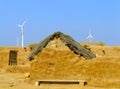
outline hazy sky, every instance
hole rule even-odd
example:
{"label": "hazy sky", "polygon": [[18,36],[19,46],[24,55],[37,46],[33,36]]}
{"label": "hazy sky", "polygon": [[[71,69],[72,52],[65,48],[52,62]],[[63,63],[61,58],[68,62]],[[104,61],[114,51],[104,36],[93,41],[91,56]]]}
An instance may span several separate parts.
{"label": "hazy sky", "polygon": [[16,39],[19,38],[19,45],[21,45],[21,29],[15,25],[19,24],[23,24],[22,23],[27,17],[27,21],[25,25],[24,32],[25,39],[24,43],[27,47],[30,43],[35,43],[39,42],[49,35],[57,31],[60,31],[73,37],[76,41],[83,42],[87,42],[88,40],[86,39],[88,35],[89,30],[91,29],[91,33],[94,37],[94,41],[97,42],[101,42],[101,41],[106,43],[106,45],[120,45],[120,0],[0,0],[0,46],[16,46]]}

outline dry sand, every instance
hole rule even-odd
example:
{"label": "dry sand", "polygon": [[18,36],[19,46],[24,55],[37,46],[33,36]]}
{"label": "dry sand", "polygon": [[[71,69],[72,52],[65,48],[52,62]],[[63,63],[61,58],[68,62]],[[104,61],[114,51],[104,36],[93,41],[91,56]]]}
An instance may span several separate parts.
{"label": "dry sand", "polygon": [[[48,85],[42,84],[44,85],[38,86],[32,85],[28,83],[29,77],[28,79],[25,75],[25,73],[5,73],[4,70],[1,70],[0,73],[0,89],[80,89],[78,86],[79,85],[69,85],[55,84],[46,84]],[[87,86],[85,86],[81,89],[118,89],[120,88],[108,88],[96,87],[85,85]]]}
{"label": "dry sand", "polygon": [[[87,65],[79,66],[80,69],[80,74],[81,73],[85,74],[84,75],[83,77],[87,77],[87,79],[89,79],[88,83],[90,83],[82,88],[82,89],[120,89],[120,58],[120,47],[106,47],[102,46],[98,47],[94,46],[96,47],[92,47],[92,51],[97,55],[96,61],[95,59],[87,61],[82,61],[76,63],[80,65],[85,64]],[[46,85],[44,84],[40,86],[36,86],[31,84],[29,84],[29,77],[28,79],[25,75],[25,73],[6,73],[4,69],[0,69],[0,89],[32,89],[78,89],[78,86],[76,85],[62,85],[50,84]],[[104,81],[110,85],[105,85],[101,82],[105,82]],[[105,53],[104,55],[103,51],[104,49]],[[116,85],[119,86],[119,88],[116,87]],[[102,87],[101,88],[101,84],[103,84]],[[114,85],[112,88],[111,85]],[[78,72],[79,72],[79,71],[75,70]],[[70,57],[71,59],[71,56]],[[89,78],[90,77],[92,78]],[[104,88],[103,86],[104,85]]]}

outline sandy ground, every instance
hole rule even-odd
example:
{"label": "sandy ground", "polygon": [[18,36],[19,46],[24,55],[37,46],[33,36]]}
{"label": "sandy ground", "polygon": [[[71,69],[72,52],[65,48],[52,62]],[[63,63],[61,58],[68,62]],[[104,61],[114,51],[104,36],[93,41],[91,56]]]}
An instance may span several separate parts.
{"label": "sandy ground", "polygon": [[20,73],[9,73],[1,72],[0,75],[0,89],[119,89],[117,88],[102,88],[98,87],[88,86],[87,85],[82,88],[79,88],[78,85],[67,85],[57,84],[59,85],[55,84],[46,84],[48,85],[42,84],[41,86],[37,86],[29,84],[28,82],[29,78],[25,78],[24,74]]}

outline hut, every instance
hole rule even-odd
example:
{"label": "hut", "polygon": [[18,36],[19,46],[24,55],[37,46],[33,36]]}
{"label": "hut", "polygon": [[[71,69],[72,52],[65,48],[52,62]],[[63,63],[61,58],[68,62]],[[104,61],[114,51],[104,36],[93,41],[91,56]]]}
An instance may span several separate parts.
{"label": "hut", "polygon": [[[30,83],[34,83],[37,79],[75,79],[75,77],[78,78],[75,75],[77,70],[76,71],[78,65],[76,66],[75,66],[77,62],[81,60],[82,59],[86,60],[91,59],[96,57],[91,51],[83,47],[71,37],[70,36],[60,32],[56,32],[46,38],[37,45],[33,50],[28,57],[28,58],[31,62],[30,75]],[[73,76],[74,76],[74,77],[70,77]]]}
{"label": "hut", "polygon": [[[71,37],[68,35],[64,34],[60,32],[55,32],[55,33],[49,36],[37,45],[37,46],[31,53],[28,58],[30,60],[34,59],[35,54],[36,55],[44,48],[49,44],[49,42],[55,39],[60,39],[65,45],[66,46],[72,51],[76,54],[80,55],[78,56],[82,56],[86,59],[91,59],[96,57],[91,51],[83,47]],[[56,46],[57,48],[57,45]]]}
{"label": "hut", "polygon": [[24,48],[20,47],[0,47],[0,68],[5,69],[6,72],[20,72],[20,73],[24,71],[25,73],[27,68],[27,70],[29,70],[28,66],[29,68],[29,62],[27,59],[26,61],[28,54],[31,53],[27,51],[27,53]]}

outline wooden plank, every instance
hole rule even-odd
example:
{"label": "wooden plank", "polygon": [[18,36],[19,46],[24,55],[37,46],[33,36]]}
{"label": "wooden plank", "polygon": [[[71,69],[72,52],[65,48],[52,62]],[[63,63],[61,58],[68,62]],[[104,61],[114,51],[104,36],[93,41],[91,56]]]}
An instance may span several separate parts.
{"label": "wooden plank", "polygon": [[84,80],[37,80],[35,83],[36,86],[38,86],[42,83],[77,83],[81,86],[79,87],[86,85],[84,84],[88,81]]}
{"label": "wooden plank", "polygon": [[36,81],[43,82],[86,82],[86,80],[38,80]]}

